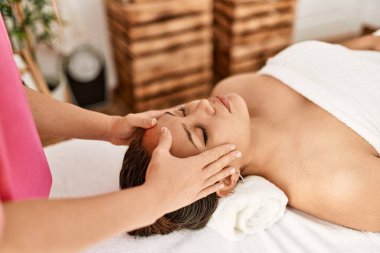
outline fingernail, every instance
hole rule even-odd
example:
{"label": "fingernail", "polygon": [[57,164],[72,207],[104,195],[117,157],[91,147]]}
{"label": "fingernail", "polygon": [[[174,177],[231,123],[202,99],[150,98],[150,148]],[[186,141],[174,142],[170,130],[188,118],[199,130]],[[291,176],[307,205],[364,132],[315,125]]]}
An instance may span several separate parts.
{"label": "fingernail", "polygon": [[161,129],[161,133],[164,134],[166,134],[167,130],[167,128],[166,127],[162,127]]}
{"label": "fingernail", "polygon": [[229,170],[230,174],[234,174],[236,171],[236,169],[234,168],[232,168]]}
{"label": "fingernail", "polygon": [[157,122],[157,120],[155,118],[151,120],[151,125],[155,125]]}
{"label": "fingernail", "polygon": [[236,158],[241,157],[241,155],[242,155],[240,151],[238,151],[235,153],[235,157],[238,157]]}
{"label": "fingernail", "polygon": [[224,184],[222,184],[219,186],[219,190],[220,189],[224,188]]}
{"label": "fingernail", "polygon": [[231,151],[235,149],[236,147],[233,143],[232,145],[231,143],[230,148]]}

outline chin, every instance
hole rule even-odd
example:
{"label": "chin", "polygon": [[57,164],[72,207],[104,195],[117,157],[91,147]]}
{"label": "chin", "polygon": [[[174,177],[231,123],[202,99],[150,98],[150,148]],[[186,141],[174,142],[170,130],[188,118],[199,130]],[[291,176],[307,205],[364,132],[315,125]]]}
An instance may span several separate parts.
{"label": "chin", "polygon": [[235,93],[230,93],[224,96],[229,100],[231,104],[232,102],[232,107],[236,109],[239,113],[239,114],[242,113],[249,117],[249,114],[247,105],[244,99],[239,95]]}

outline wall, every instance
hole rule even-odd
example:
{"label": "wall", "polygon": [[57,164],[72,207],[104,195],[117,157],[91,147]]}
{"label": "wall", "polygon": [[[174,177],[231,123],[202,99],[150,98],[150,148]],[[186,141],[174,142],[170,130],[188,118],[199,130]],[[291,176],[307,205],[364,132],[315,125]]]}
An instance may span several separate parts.
{"label": "wall", "polygon": [[[107,85],[109,89],[111,89],[116,86],[116,78],[108,34],[106,18],[103,0],[58,0],[61,16],[65,23],[63,29],[60,29],[62,43],[58,46],[63,53],[67,54],[72,51],[73,48],[83,43],[87,43],[101,51],[105,58],[107,67]],[[40,48],[38,55],[41,68],[44,73],[54,73],[56,66],[56,55],[53,55],[47,48]]]}
{"label": "wall", "polygon": [[372,27],[376,28],[380,28],[380,1],[378,0],[364,0],[365,4],[363,15],[363,23]]}
{"label": "wall", "polygon": [[[294,39],[298,41],[309,39],[324,39],[356,35],[360,32],[361,26],[363,22],[380,27],[380,0],[298,0],[297,18],[295,26]],[[89,43],[103,52],[105,56],[107,64],[108,82],[108,87],[112,88],[116,86],[116,79],[110,44],[108,36],[105,12],[103,4],[103,0],[60,0],[59,2],[63,18],[68,22],[64,30],[64,42],[62,47],[67,53],[74,46],[83,42]],[[45,64],[48,69],[50,64]],[[44,65],[42,62],[42,70]]]}
{"label": "wall", "polygon": [[295,41],[300,41],[310,39],[332,39],[342,37],[347,37],[360,34],[361,29],[362,19],[362,15],[364,7],[364,2],[360,0],[299,0],[297,10],[297,20],[296,18],[294,37]]}

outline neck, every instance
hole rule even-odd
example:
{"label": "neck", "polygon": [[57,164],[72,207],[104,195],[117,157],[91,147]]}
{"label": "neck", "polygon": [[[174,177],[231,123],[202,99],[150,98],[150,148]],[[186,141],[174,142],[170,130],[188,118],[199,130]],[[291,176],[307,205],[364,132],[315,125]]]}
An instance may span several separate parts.
{"label": "neck", "polygon": [[249,153],[244,155],[247,160],[243,163],[246,165],[241,168],[241,173],[243,176],[254,175],[260,176],[267,177],[273,172],[271,168],[273,163],[278,155],[277,151],[280,144],[283,139],[282,136],[279,125],[267,119],[260,117],[251,118],[251,136],[250,147],[247,149]]}

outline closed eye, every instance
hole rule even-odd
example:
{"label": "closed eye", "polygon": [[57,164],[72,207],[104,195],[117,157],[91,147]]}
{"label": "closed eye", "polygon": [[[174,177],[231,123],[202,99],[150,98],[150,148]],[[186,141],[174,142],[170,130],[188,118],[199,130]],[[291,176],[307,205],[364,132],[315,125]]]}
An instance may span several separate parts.
{"label": "closed eye", "polygon": [[[202,133],[205,146],[207,145],[208,139],[209,137],[207,129],[202,125],[200,124],[196,124],[196,128],[197,128],[201,129]],[[184,106],[181,106],[178,110],[182,112],[183,116],[186,117],[187,115],[186,111]]]}
{"label": "closed eye", "polygon": [[[191,134],[187,127],[184,123],[181,123],[182,126],[189,140],[194,146],[196,148],[198,148],[196,144],[194,142]],[[168,112],[163,113],[166,115],[168,115],[172,116],[177,117],[178,115],[172,113],[168,111]]]}
{"label": "closed eye", "polygon": [[207,145],[208,138],[208,134],[207,130],[203,125],[197,124],[196,127],[202,130],[203,137],[205,146]]}

